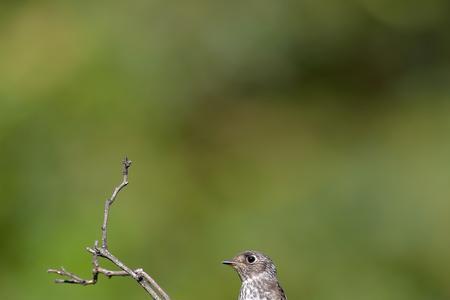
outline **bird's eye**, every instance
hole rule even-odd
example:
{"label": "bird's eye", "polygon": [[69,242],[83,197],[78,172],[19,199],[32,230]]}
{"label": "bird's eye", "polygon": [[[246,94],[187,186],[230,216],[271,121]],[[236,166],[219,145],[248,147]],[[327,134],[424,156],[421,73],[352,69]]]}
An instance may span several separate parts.
{"label": "bird's eye", "polygon": [[253,255],[248,256],[246,258],[247,262],[251,264],[255,262],[256,261],[256,257]]}

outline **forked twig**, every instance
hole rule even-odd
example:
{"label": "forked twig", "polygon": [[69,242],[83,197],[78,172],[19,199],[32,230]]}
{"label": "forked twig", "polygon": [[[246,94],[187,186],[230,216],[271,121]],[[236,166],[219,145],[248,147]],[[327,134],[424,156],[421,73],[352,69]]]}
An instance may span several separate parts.
{"label": "forked twig", "polygon": [[[99,274],[102,274],[109,278],[117,276],[130,276],[140,284],[151,296],[155,300],[170,300],[170,298],[167,294],[157,283],[157,282],[142,269],[132,269],[127,266],[111,253],[108,248],[107,231],[108,221],[110,208],[119,193],[124,187],[128,185],[128,171],[131,165],[131,161],[126,157],[123,161],[123,179],[119,186],[115,188],[110,198],[105,201],[103,223],[101,228],[102,232],[101,246],[98,245],[98,241],[95,241],[93,248],[87,247],[86,249],[92,256],[92,264],[93,266],[91,279],[84,279],[66,270],[62,267],[59,269],[48,269],[48,272],[57,274],[66,278],[62,279],[56,279],[54,283],[64,283],[84,285],[93,285],[97,283]],[[102,268],[99,264],[99,256],[110,261],[120,269],[115,271]]]}

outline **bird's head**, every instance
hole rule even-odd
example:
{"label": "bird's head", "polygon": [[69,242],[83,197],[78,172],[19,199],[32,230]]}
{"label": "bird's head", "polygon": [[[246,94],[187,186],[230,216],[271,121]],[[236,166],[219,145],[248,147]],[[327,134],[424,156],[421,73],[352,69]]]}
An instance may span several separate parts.
{"label": "bird's head", "polygon": [[223,264],[227,264],[234,268],[237,272],[241,280],[244,281],[248,279],[252,279],[257,277],[276,278],[276,270],[275,266],[272,261],[269,257],[259,252],[255,251],[244,251],[236,256],[232,259],[223,261]]}

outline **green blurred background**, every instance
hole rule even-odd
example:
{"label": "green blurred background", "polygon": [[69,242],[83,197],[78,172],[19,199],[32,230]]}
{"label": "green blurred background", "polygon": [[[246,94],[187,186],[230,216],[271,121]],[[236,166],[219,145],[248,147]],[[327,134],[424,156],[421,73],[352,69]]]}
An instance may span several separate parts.
{"label": "green blurred background", "polygon": [[232,270],[219,263],[244,249],[257,249],[268,253],[278,265],[280,279],[290,299],[331,300],[335,299],[400,300],[450,299],[450,2],[445,0],[413,1],[364,0],[284,1],[63,1],[3,1],[0,5],[0,153],[1,157],[0,256],[0,299],[149,299],[142,289],[128,278],[101,279],[96,287],[53,285],[54,275],[45,273],[47,268],[63,266],[88,278],[91,258],[83,248],[99,238],[103,202],[120,180],[120,161],[126,153],[133,161],[129,185],[111,210],[110,249],[131,267],[142,267],[158,280],[174,299],[237,299],[239,280]]}

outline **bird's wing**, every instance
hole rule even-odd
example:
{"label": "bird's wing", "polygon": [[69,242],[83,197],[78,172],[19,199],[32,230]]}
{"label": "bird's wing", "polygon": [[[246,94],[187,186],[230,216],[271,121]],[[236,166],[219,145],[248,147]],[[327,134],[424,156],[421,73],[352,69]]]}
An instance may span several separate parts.
{"label": "bird's wing", "polygon": [[277,286],[278,284],[278,288],[280,292],[281,298],[281,300],[287,300],[287,298],[285,294],[283,289],[282,288],[279,284],[278,282]]}

